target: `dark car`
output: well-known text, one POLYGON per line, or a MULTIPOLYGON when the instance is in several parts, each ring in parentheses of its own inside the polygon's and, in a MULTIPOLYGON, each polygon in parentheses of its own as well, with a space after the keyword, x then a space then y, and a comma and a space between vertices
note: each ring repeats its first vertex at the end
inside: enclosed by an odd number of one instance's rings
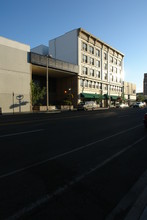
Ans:
POLYGON ((147 129, 147 112, 144 116, 144 124, 147 129))

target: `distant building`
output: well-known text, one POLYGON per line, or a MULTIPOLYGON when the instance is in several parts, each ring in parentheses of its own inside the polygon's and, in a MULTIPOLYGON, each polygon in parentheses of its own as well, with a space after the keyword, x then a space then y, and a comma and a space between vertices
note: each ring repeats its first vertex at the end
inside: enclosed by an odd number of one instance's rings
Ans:
POLYGON ((147 73, 144 73, 143 87, 143 93, 146 97, 147 95, 147 73))
POLYGON ((130 105, 136 101, 136 84, 135 84, 128 82, 124 81, 124 94, 125 102, 126 102, 130 105))

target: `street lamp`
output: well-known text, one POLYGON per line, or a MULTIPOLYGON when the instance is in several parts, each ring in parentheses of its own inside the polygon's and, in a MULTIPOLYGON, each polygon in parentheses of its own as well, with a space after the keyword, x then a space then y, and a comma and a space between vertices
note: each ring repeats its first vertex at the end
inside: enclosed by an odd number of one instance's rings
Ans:
POLYGON ((47 60, 47 65, 46 78, 46 86, 47 100, 47 110, 48 112, 49 101, 49 97, 48 93, 49 89, 48 80, 48 55, 46 56, 47 60))
POLYGON ((110 76, 112 76, 112 73, 109 73, 109 85, 108 83, 109 89, 109 108, 111 104, 110 89, 110 76))

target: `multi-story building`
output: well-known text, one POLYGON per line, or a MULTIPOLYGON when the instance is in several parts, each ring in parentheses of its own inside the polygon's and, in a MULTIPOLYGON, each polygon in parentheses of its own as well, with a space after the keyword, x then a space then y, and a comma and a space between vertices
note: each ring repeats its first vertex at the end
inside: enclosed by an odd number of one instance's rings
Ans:
POLYGON ((124 94, 125 102, 126 102, 130 105, 134 103, 136 100, 136 84, 135 84, 128 82, 124 81, 124 94))
POLYGON ((147 73, 144 73, 143 87, 143 93, 146 97, 147 95, 147 73))
MULTIPOLYGON (((110 46, 91 34, 81 28, 69 32, 50 41, 49 42, 49 52, 53 58, 61 60, 75 64, 79 66, 78 85, 78 103, 82 98, 89 99, 96 99, 102 95, 105 99, 113 101, 117 100, 117 98, 121 96, 122 92, 123 84, 123 62, 124 54, 110 46)), ((109 102, 105 100, 105 106, 109 102)))

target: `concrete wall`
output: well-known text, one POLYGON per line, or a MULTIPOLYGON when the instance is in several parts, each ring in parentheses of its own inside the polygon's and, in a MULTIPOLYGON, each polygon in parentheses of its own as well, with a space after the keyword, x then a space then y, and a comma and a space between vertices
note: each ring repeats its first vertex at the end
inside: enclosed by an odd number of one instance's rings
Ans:
POLYGON ((78 65, 78 42, 77 33, 77 29, 72 31, 71 31, 65 34, 50 41, 49 42, 49 54, 52 55, 53 58, 57 59, 74 64, 78 65))
POLYGON ((31 65, 29 62, 28 57, 28 53, 30 50, 30 46, 13 41, 2 37, 0 37, 0 107, 2 108, 2 112, 5 113, 19 112, 30 111, 30 92, 31 72, 31 65), (18 95, 23 95, 23 99, 21 100, 21 104, 20 104, 18 99, 17 98, 18 95))

